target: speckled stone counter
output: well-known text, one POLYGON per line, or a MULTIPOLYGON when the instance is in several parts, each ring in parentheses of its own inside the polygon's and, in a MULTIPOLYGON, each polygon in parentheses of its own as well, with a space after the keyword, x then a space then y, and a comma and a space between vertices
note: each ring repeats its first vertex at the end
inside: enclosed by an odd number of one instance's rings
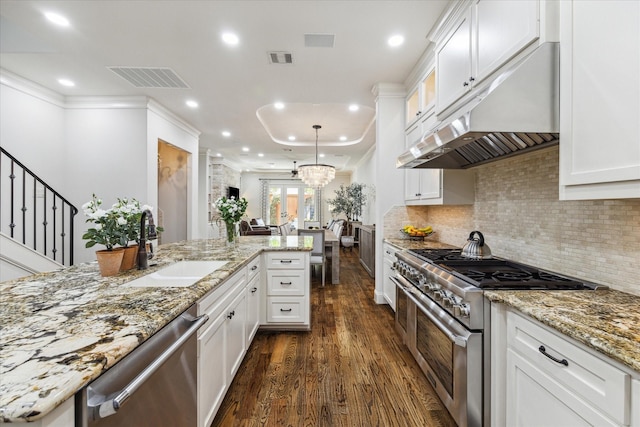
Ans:
POLYGON ((634 295, 613 290, 603 291, 485 291, 484 296, 492 301, 506 304, 535 319, 621 363, 640 373, 640 297, 634 295))
POLYGON ((439 242, 428 239, 422 240, 399 239, 397 238, 385 238, 384 241, 385 242, 393 245, 400 249, 422 249, 426 248, 433 249, 453 249, 457 247, 439 242))
POLYGON ((188 241, 160 246, 148 270, 140 271, 134 270, 112 277, 100 277, 97 262, 82 264, 58 271, 30 276, 26 278, 0 283, 0 422, 32 421, 43 417, 86 385, 187 309, 202 297, 219 286, 227 277, 265 250, 311 250, 310 242, 296 236, 252 236, 240 238, 240 245, 229 248, 223 240, 216 239, 188 241), (227 264, 190 287, 182 288, 138 288, 125 286, 127 282, 180 260, 228 260, 227 264))

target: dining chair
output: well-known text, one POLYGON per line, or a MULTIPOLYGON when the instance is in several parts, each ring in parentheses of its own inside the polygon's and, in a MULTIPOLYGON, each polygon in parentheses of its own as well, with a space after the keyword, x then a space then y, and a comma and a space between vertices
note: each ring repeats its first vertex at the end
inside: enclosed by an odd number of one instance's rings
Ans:
POLYGON ((279 226, 280 234, 280 235, 285 236, 289 235, 290 233, 290 225, 288 222, 279 226))
POLYGON ((325 287, 326 261, 326 257, 324 248, 325 246, 324 229, 299 229, 297 235, 303 237, 308 236, 312 236, 313 240, 313 247, 310 256, 310 263, 312 266, 317 265, 321 265, 322 271, 322 286, 325 287))

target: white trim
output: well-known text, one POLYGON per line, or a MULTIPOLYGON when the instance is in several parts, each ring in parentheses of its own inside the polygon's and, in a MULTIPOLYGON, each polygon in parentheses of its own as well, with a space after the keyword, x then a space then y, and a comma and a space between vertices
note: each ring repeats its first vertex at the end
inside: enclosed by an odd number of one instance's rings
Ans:
POLYGON ((147 106, 148 110, 157 114, 162 118, 186 132, 195 138, 199 138, 201 132, 188 123, 166 108, 153 99, 149 98, 147 106))
POLYGON ((146 109, 150 98, 143 96, 72 96, 66 98, 64 106, 67 109, 136 109, 146 109))
POLYGON ((62 95, 56 92, 46 88, 34 82, 12 73, 0 67, 0 83, 26 94, 53 105, 63 108, 65 107, 65 97, 62 95))

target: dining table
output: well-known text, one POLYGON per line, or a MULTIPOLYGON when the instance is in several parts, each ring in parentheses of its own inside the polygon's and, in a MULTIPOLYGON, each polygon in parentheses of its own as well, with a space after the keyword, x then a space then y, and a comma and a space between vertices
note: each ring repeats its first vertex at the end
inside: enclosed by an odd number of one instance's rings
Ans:
MULTIPOLYGON (((339 256, 340 258, 340 241, 334 232, 330 229, 324 229, 325 248, 325 252, 330 251, 331 253, 331 284, 339 284, 340 261, 339 256)), ((297 235, 297 230, 295 232, 297 235)))

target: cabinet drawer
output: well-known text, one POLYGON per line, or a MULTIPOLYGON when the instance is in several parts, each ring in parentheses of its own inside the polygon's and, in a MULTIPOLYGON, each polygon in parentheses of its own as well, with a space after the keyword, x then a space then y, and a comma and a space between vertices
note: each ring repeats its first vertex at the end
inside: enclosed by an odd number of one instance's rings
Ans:
POLYGON ((267 297, 267 322, 274 323, 305 323, 306 319, 305 301, 305 297, 296 298, 274 297, 267 297))
POLYGON ((582 349, 557 333, 551 331, 534 321, 510 311, 507 314, 507 340, 509 347, 521 354, 523 358, 551 376, 557 383, 583 398, 602 412, 622 424, 628 424, 630 411, 628 395, 630 387, 630 375, 616 368, 600 358, 582 349), (553 360, 545 355, 543 351, 560 361, 566 361, 566 365, 553 360))
POLYGON ((266 255, 266 264, 268 269, 305 269, 305 254, 302 252, 282 251, 280 252, 268 252, 266 255))
POLYGON ((252 261, 250 261, 247 267, 247 281, 251 281, 260 271, 260 256, 256 256, 252 261))
MULTIPOLYGON (((229 278, 216 289, 200 299, 197 303, 197 311, 198 315, 207 314, 211 319, 215 319, 230 303, 239 293, 243 292, 246 283, 245 279, 246 275, 246 271, 242 269, 229 278)), ((211 320, 203 327, 201 327, 198 333, 199 337, 211 320)))
POLYGON ((304 295, 307 287, 305 281, 305 274, 304 270, 269 270, 267 273, 267 283, 268 295, 274 296, 281 295, 304 295))

